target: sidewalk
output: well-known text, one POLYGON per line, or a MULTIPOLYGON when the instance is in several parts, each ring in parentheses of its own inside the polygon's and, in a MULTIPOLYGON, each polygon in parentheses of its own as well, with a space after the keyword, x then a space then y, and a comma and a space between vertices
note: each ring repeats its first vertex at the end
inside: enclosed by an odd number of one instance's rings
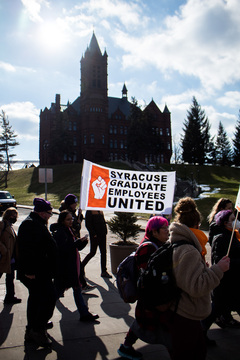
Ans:
MULTIPOLYGON (((126 333, 134 318, 134 312, 135 304, 131 305, 124 303, 119 296, 115 282, 115 276, 111 279, 104 279, 100 277, 100 260, 99 251, 86 267, 86 275, 92 285, 96 285, 96 288, 84 296, 90 311, 99 314, 99 323, 79 323, 79 316, 73 299, 72 290, 68 290, 62 298, 57 303, 52 320, 54 325, 53 329, 48 331, 53 341, 52 351, 40 348, 37 350, 30 346, 24 347, 24 337, 26 322, 26 302, 28 294, 26 289, 19 281, 15 281, 16 296, 22 299, 22 303, 12 306, 4 306, 3 301, 5 290, 5 275, 0 280, 0 360, 96 360, 109 360, 120 359, 117 353, 117 349, 124 339, 126 333)), ((240 329, 233 330, 231 329, 223 330, 214 324, 209 332, 209 337, 217 341, 218 346, 209 349, 207 360, 240 360, 240 329)), ((142 351, 144 360, 170 360, 164 347, 160 345, 149 345, 138 340, 135 347, 138 351, 142 351)), ((89 252, 89 245, 81 253, 82 259, 89 252)), ((108 270, 111 271, 109 252, 108 253, 108 270)), ((81 234, 85 235, 87 231, 83 225, 81 234)), ((114 240, 109 236, 108 243, 114 240)), ((235 318, 239 320, 238 316, 234 314, 235 318)))

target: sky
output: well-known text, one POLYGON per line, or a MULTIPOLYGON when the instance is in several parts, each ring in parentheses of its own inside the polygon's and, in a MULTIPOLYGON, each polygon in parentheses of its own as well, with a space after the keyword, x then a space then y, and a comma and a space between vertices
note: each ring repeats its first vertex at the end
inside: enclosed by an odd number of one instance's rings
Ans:
POLYGON ((12 152, 16 154, 15 160, 39 160, 39 118, 40 110, 51 106, 56 94, 61 94, 61 104, 72 103, 80 94, 80 60, 90 42, 94 30, 102 53, 106 50, 108 55, 108 95, 112 97, 121 97, 123 84, 127 85, 129 102, 134 96, 143 109, 153 99, 162 112, 166 103, 171 114, 172 134, 173 145, 178 144, 183 131, 183 124, 195 96, 211 125, 211 136, 216 135, 220 121, 231 140, 239 117, 240 101, 240 22, 239 0, 65 0, 0 0, 0 110, 5 112, 20 144, 12 152))

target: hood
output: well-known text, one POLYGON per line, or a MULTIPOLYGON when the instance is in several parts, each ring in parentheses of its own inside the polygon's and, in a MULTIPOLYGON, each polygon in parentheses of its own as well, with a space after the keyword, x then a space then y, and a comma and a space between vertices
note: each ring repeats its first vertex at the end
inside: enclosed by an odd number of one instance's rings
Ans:
POLYGON ((184 240, 190 243, 190 244, 194 244, 194 245, 200 252, 202 251, 202 247, 194 233, 191 231, 189 227, 183 224, 177 222, 173 222, 170 226, 169 228, 170 236, 170 241, 171 243, 175 243, 181 240, 184 240))

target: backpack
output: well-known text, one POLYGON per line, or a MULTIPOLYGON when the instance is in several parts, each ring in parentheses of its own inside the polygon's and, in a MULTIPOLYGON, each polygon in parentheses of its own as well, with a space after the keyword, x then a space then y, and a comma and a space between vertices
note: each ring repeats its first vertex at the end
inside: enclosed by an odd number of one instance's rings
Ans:
POLYGON ((136 255, 139 250, 143 245, 147 244, 151 244, 157 249, 158 249, 157 245, 150 241, 145 241, 138 247, 136 251, 133 252, 122 261, 117 268, 116 281, 119 293, 124 302, 129 303, 134 303, 138 298, 138 288, 137 284, 138 280, 139 272, 136 261, 136 255))
POLYGON ((167 310, 174 301, 177 307, 180 298, 181 292, 180 288, 177 287, 175 278, 173 272, 173 264, 172 259, 174 248, 175 248, 184 244, 191 244, 188 242, 183 240, 173 244, 169 242, 164 243, 163 245, 150 256, 147 266, 145 270, 141 269, 137 284, 139 297, 144 303, 146 308, 151 309, 157 307, 158 310, 163 311, 167 310))

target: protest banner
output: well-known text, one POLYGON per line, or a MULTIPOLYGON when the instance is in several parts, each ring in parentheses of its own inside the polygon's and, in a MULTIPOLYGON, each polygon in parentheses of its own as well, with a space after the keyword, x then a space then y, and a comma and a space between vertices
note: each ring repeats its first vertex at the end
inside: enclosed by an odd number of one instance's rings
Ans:
POLYGON ((144 213, 171 214, 174 195, 176 172, 150 172, 123 170, 108 168, 98 165, 84 159, 82 172, 80 196, 80 206, 82 210, 95 210, 114 211, 127 212, 144 213))
POLYGON ((237 211, 232 232, 229 245, 228 250, 226 255, 229 256, 229 254, 231 246, 234 233, 236 227, 236 223, 238 219, 238 215, 240 210, 240 187, 239 185, 239 189, 235 204, 235 209, 236 207, 237 211))

